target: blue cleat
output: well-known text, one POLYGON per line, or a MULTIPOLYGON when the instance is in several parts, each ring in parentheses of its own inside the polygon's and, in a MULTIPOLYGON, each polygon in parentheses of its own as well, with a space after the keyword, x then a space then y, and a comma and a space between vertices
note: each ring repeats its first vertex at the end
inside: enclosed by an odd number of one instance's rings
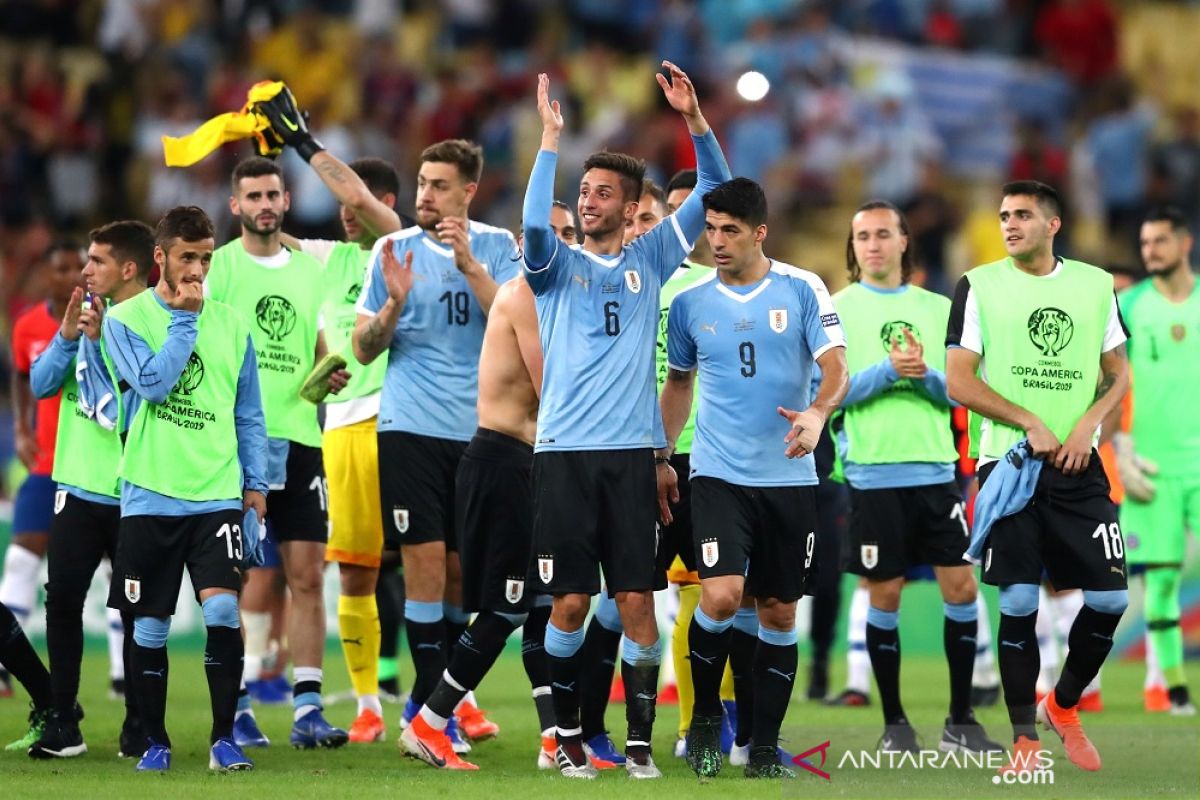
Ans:
POLYGON ((723 754, 729 755, 736 739, 737 716, 737 705, 735 700, 722 700, 723 712, 720 730, 720 749, 723 754))
POLYGON ((267 681, 250 681, 246 682, 246 688, 253 702, 262 705, 279 705, 291 703, 292 698, 291 691, 285 679, 281 677, 267 681))
POLYGON ((609 735, 605 732, 594 736, 584 742, 584 748, 585 752, 593 762, 597 760, 608 762, 616 766, 624 766, 626 762, 625 756, 618 752, 609 735))
POLYGON ((462 755, 470 752, 472 748, 471 744, 462 733, 457 719, 452 716, 448 721, 445 733, 451 742, 453 751, 457 754, 462 755))
POLYGON ((253 769, 254 764, 244 753, 239 745, 229 738, 220 738, 212 746, 210 752, 209 769, 220 771, 244 771, 253 769))
POLYGON ((136 765, 136 771, 155 771, 164 772, 169 770, 171 761, 171 749, 167 746, 155 743, 151 740, 150 745, 136 765))
POLYGON ((320 709, 313 709, 294 722, 290 735, 290 744, 297 749, 309 749, 317 747, 336 748, 343 746, 348 742, 348 734, 345 730, 331 726, 324 718, 320 709))
POLYGON ((270 741, 260 729, 253 714, 249 713, 237 715, 233 727, 233 742, 239 747, 269 747, 270 741))
POLYGON ((412 720, 420 710, 420 705, 415 703, 411 696, 407 700, 401 715, 400 726, 402 730, 408 727, 412 720))

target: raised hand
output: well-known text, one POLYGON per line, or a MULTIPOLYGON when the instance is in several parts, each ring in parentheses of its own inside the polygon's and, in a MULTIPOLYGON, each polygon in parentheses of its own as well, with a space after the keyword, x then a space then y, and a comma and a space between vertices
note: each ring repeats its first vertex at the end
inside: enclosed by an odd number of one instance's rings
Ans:
POLYGON ((926 376, 927 366, 923 359, 923 348, 907 327, 903 331, 907 345, 906 349, 901 349, 898 342, 893 338, 889 356, 893 367, 900 377, 921 380, 926 376))
POLYGON ((167 301, 167 305, 176 310, 199 312, 203 303, 203 284, 197 280, 185 280, 176 285, 173 297, 167 301))
POLYGON ((686 74, 672 62, 663 60, 662 66, 670 76, 670 80, 660 72, 656 74, 656 79, 663 91, 667 101, 672 108, 683 115, 689 117, 699 116, 700 112, 698 99, 695 88, 686 74))
POLYGON ((560 104, 557 100, 551 101, 549 97, 549 75, 541 72, 538 77, 537 98, 538 111, 545 131, 557 134, 561 132, 564 124, 560 104))
POLYGON ((414 277, 412 269, 413 254, 411 250, 406 251, 403 264, 397 259, 393 245, 389 242, 382 250, 382 271, 389 298, 398 304, 402 306, 413 285, 414 277))
POLYGON ((469 244, 469 235, 467 222, 465 218, 455 217, 445 217, 436 225, 436 234, 442 243, 451 247, 454 253, 456 267, 463 272, 469 271, 475 263, 469 244))
POLYGON ((101 328, 104 311, 104 301, 100 298, 94 296, 79 313, 78 330, 94 342, 100 341, 101 333, 101 328))
POLYGON ((61 335, 66 339, 72 341, 78 340, 80 335, 79 322, 84 294, 84 290, 76 286, 68 302, 60 330, 61 335))
POLYGON ((803 457, 812 453, 817 445, 824 422, 820 414, 810 409, 803 411, 796 411, 778 407, 777 412, 790 422, 792 427, 784 441, 788 444, 784 454, 789 458, 803 457))

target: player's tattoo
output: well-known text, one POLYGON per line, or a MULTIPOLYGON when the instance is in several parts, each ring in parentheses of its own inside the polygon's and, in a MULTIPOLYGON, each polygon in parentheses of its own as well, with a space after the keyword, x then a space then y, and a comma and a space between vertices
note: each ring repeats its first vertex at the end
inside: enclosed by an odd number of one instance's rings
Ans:
MULTIPOLYGON (((1105 371, 1098 385, 1094 396, 1094 400, 1098 400, 1106 395, 1116 383, 1118 377, 1117 373, 1109 371, 1105 371)), ((1115 357, 1121 360, 1126 360, 1126 346, 1122 343, 1111 351, 1115 357)))
POLYGON ((338 183, 346 183, 345 173, 340 164, 327 162, 321 164, 317 167, 317 171, 327 176, 332 180, 338 183))
POLYGON ((379 316, 375 316, 370 319, 360 335, 360 348, 366 352, 378 355, 387 344, 386 339, 388 333, 381 321, 379 316))

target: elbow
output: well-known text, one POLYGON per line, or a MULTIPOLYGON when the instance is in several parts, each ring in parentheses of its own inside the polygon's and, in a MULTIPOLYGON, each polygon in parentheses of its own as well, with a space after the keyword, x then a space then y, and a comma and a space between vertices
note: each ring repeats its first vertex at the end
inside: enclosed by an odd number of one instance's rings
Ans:
POLYGON ((965 405, 965 397, 966 387, 960 377, 954 371, 948 371, 945 376, 946 384, 946 393, 948 398, 952 404, 965 405))

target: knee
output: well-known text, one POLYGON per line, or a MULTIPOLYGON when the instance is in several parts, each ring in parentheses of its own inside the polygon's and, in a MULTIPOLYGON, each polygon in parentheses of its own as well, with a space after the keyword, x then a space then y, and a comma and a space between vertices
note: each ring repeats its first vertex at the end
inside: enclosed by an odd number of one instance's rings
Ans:
POLYGON ((776 600, 768 600, 759 604, 758 611, 758 616, 761 628, 779 631, 795 631, 795 603, 786 603, 776 600))
POLYGON ((294 595, 320 596, 323 591, 323 579, 322 564, 306 565, 306 566, 297 570, 290 576, 289 587, 294 595))
POLYGON ((618 608, 615 599, 602 594, 596 608, 595 615, 596 622, 606 630, 614 633, 621 632, 623 628, 618 608))
POLYGON ((954 578, 944 584, 943 598, 946 603, 959 604, 974 604, 978 590, 975 578, 969 568, 962 568, 961 573, 954 576, 954 578))
POLYGON ((742 594, 736 587, 730 586, 704 587, 700 605, 705 609, 706 614, 712 618, 723 620, 733 617, 737 612, 741 604, 742 594))
POLYGON ((587 595, 577 594, 569 594, 555 597, 552 610, 552 619, 557 620, 554 624, 561 629, 568 630, 581 629, 586 618, 590 605, 590 599, 587 595))
POLYGON ((869 589, 871 606, 884 611, 895 611, 899 609, 903 580, 890 580, 882 582, 870 582, 869 589))

